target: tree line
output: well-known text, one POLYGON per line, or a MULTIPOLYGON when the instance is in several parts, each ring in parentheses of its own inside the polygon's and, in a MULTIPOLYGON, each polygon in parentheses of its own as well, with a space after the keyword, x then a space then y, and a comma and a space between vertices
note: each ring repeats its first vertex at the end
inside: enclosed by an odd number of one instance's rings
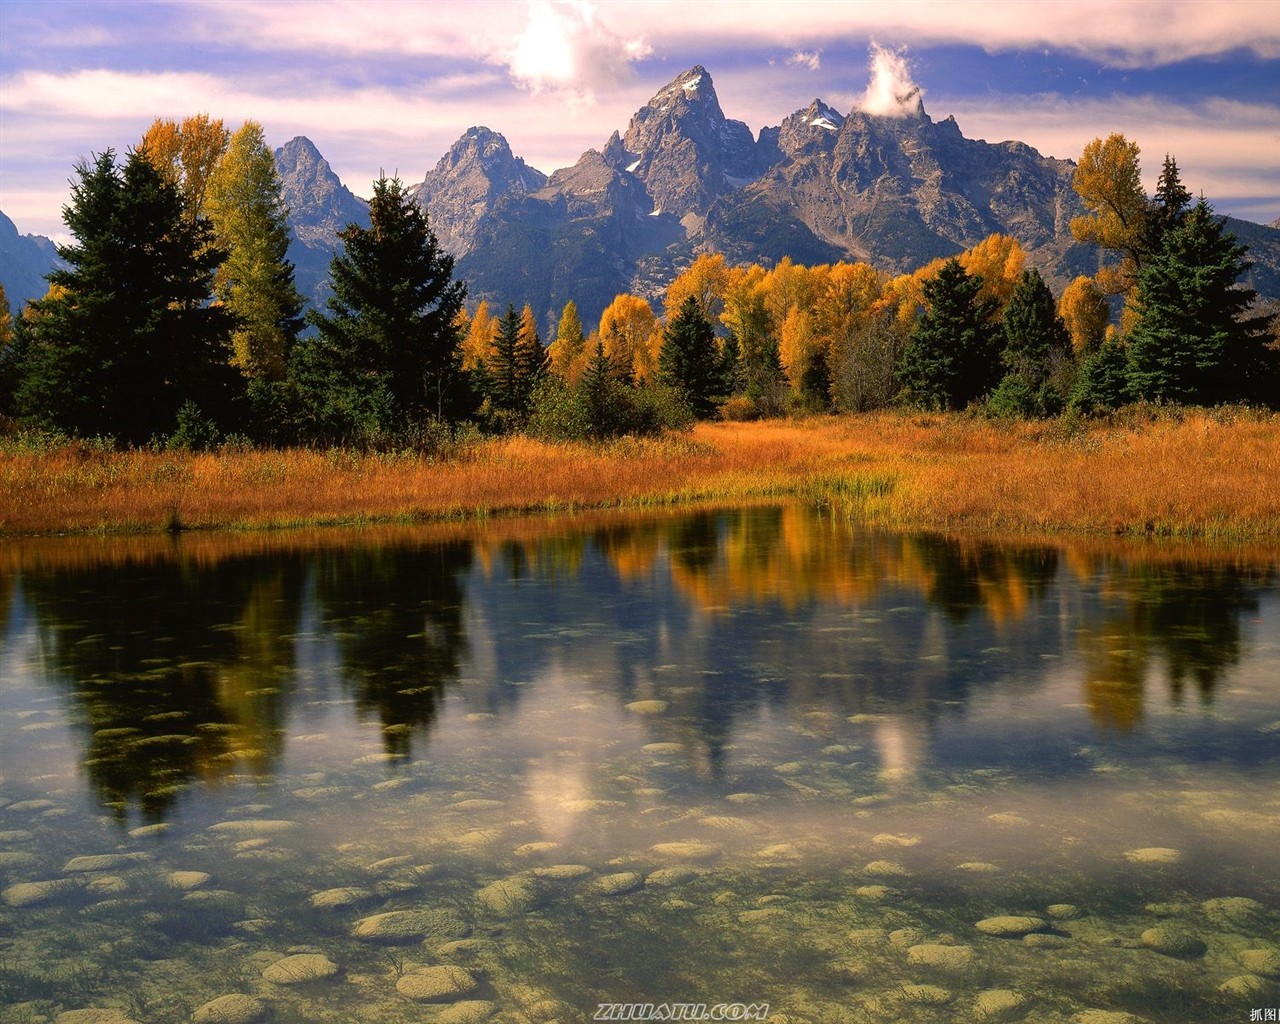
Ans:
POLYGON ((1273 319, 1254 312, 1256 295, 1238 283, 1247 268, 1246 253, 1203 197, 1195 202, 1168 156, 1153 197, 1142 191, 1137 146, 1118 134, 1086 146, 1073 182, 1088 211, 1070 225, 1075 238, 1098 245, 1104 256, 1096 275, 1076 278, 1056 299, 1015 238, 995 234, 967 251, 897 277, 862 263, 729 266, 719 254, 702 254, 669 284, 658 312, 640 295, 619 294, 589 332, 570 301, 546 346, 532 308, 465 306, 466 293, 424 212, 397 177, 374 182, 368 229, 354 224, 340 232, 325 304, 305 314, 287 255, 288 229, 274 159, 254 121, 234 132, 203 115, 181 122, 157 120, 122 163, 111 150, 79 165, 64 219, 75 241, 58 249, 68 268, 51 273, 48 293, 13 318, 0 308, 0 411, 17 423, 129 444, 204 446, 229 437, 262 444, 424 445, 462 421, 493 431, 525 430, 562 439, 654 432, 716 414, 734 418, 906 406, 932 410, 978 407, 1001 416, 1050 416, 1069 409, 1093 414, 1131 402, 1280 405, 1280 360, 1273 319))

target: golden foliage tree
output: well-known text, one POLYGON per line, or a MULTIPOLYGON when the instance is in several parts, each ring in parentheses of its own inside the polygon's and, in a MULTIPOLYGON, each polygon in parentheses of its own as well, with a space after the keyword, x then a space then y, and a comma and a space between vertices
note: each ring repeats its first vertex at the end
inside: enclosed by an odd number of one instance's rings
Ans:
POLYGON ((230 141, 230 133, 221 119, 212 119, 206 114, 197 114, 183 120, 181 124, 171 119, 157 118, 144 134, 137 148, 138 152, 170 182, 178 187, 183 199, 186 217, 191 220, 203 214, 208 185, 230 141))
POLYGON ((488 301, 481 301, 470 320, 467 333, 462 342, 462 366, 464 370, 474 370, 482 364, 491 364, 495 348, 495 340, 499 325, 499 318, 491 314, 488 301))
POLYGON ((575 303, 571 299, 565 306, 558 326, 555 339, 549 347, 550 367, 553 373, 565 380, 572 380, 574 364, 579 360, 584 350, 585 342, 581 320, 575 303))
POLYGON ((1132 289, 1136 275, 1143 262, 1149 204, 1141 182, 1138 145, 1127 140, 1123 134, 1113 133, 1106 140, 1095 139, 1086 145, 1073 177, 1073 187, 1083 201, 1088 213, 1071 221, 1071 232, 1078 241, 1091 243, 1120 254, 1122 260, 1119 275, 1100 275, 1098 285, 1105 291, 1128 294, 1132 289))
POLYGON ((692 265, 674 279, 668 287, 664 300, 664 312, 668 322, 673 320, 688 297, 693 296, 704 317, 713 323, 719 320, 723 312, 729 272, 722 254, 704 254, 698 256, 692 265))
POLYGON ((1059 314, 1063 320, 1070 336, 1073 350, 1079 358, 1088 355, 1096 351, 1102 344, 1110 316, 1110 311, 1104 294, 1097 286, 1093 278, 1079 275, 1063 292, 1059 302, 1059 314))
POLYGON ((602 313, 597 334, 604 347, 604 352, 618 369, 630 369, 639 379, 647 379, 656 371, 659 348, 653 348, 653 336, 661 337, 661 332, 657 330, 657 320, 648 302, 640 297, 624 293, 618 295, 602 313))

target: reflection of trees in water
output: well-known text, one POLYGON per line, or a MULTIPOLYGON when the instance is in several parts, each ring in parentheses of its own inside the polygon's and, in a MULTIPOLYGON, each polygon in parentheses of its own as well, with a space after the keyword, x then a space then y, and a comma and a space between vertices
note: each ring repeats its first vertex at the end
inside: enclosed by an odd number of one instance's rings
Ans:
POLYGON ((68 688, 84 715, 86 753, 83 762, 102 803, 123 817, 132 803, 151 819, 162 818, 186 783, 246 770, 268 773, 278 756, 291 652, 285 637, 295 619, 276 595, 296 593, 297 563, 229 561, 200 570, 178 561, 158 561, 48 574, 29 574, 22 580, 50 674, 68 688))
POLYGON ((21 588, 34 619, 46 672, 69 691, 84 717, 84 766, 101 802, 123 818, 133 804, 150 820, 164 819, 186 784, 248 773, 268 777, 281 758, 288 706, 295 688, 296 636, 311 575, 319 615, 336 634, 341 676, 354 692, 357 711, 382 723, 388 751, 407 754, 411 730, 433 723, 442 691, 454 678, 465 643, 461 622, 461 577, 470 565, 470 544, 457 543, 403 551, 353 548, 309 557, 293 553, 273 558, 230 558, 203 567, 168 559, 23 576, 21 588))
POLYGON ((1106 617, 1080 631, 1080 647, 1086 663, 1085 693, 1093 717, 1100 725, 1125 731, 1133 728, 1142 718, 1146 683, 1155 662, 1163 665, 1175 704, 1183 701, 1187 684, 1193 684, 1202 703, 1209 703, 1225 670, 1239 663, 1242 653, 1241 618, 1258 612, 1258 595, 1274 586, 1274 571, 1202 564, 1137 565, 1101 564, 1097 569, 1109 610, 1106 617))
POLYGON ((464 597, 462 581, 472 562, 471 544, 458 542, 407 549, 358 548, 338 553, 326 553, 318 558, 315 594, 326 629, 333 631, 345 684, 354 692, 358 714, 381 722, 387 752, 408 756, 413 729, 428 729, 435 721, 446 686, 456 680, 466 641, 462 620, 464 597))

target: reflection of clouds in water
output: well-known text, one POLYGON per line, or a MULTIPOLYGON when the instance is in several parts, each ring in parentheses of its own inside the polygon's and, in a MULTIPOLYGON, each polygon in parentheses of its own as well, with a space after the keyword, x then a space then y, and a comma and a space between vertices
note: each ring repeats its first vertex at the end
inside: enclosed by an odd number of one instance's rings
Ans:
POLYGON ((530 768, 526 774, 526 791, 532 813, 541 834, 546 838, 557 841, 563 841, 571 837, 575 830, 581 813, 579 809, 588 792, 582 769, 563 765, 537 765, 530 768))
POLYGON ((873 729, 873 741, 880 757, 880 780, 891 785, 901 785, 914 779, 926 758, 928 748, 927 741, 918 724, 904 718, 892 717, 878 722, 873 729))

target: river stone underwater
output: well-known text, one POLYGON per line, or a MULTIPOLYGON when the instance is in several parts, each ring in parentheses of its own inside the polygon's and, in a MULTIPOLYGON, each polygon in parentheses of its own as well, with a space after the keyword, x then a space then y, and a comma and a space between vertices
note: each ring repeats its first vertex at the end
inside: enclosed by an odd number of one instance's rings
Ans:
POLYGON ((1093 1023, 1243 1021, 1280 1004, 1280 608, 1276 553, 1091 542, 1017 543, 873 533, 803 507, 783 506, 402 530, 29 541, 0 545, 0 1000, 5 1021, 104 1024, 194 1021, 590 1021, 601 1003, 768 1005, 772 1022, 1020 1021, 1093 1023))

